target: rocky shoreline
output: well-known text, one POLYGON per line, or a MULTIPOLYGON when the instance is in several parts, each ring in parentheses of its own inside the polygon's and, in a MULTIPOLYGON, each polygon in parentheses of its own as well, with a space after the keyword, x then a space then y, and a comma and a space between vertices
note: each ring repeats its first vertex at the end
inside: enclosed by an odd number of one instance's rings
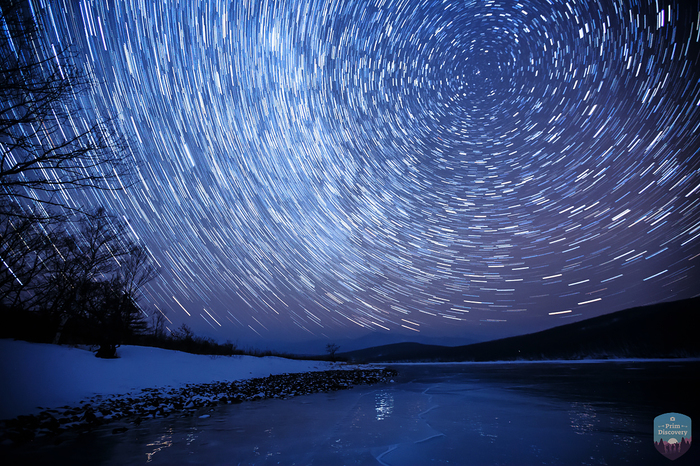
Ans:
MULTIPOLYGON (((193 416, 202 408, 247 401, 275 398, 284 398, 321 392, 326 392, 351 388, 356 385, 376 384, 389 382, 398 373, 391 369, 351 369, 275 375, 231 382, 219 382, 203 384, 190 384, 177 388, 172 387, 144 389, 139 394, 96 396, 83 402, 77 407, 66 407, 45 410, 36 415, 23 416, 0 422, 0 444, 9 445, 27 442, 35 438, 70 432, 90 430, 110 422, 121 420, 137 425, 145 419, 161 418, 173 415, 193 416)), ((112 430, 114 435, 129 429, 123 425, 112 430)), ((209 417, 205 414, 199 417, 209 417)))

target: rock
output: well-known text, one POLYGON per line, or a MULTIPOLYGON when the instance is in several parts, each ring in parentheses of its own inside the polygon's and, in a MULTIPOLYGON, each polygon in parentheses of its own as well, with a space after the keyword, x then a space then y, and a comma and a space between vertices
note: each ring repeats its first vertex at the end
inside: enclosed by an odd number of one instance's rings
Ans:
POLYGON ((88 423, 91 424, 95 423, 97 420, 97 418, 94 413, 92 409, 93 408, 88 407, 84 413, 79 419, 88 423))

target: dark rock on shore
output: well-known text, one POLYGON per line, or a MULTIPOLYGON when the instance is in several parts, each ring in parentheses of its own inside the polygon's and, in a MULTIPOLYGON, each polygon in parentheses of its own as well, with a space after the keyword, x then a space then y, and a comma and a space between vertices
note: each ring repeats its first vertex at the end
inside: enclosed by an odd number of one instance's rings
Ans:
MULTIPOLYGON (((85 431, 116 420, 127 421, 137 425, 144 420, 177 414, 192 416, 200 409, 219 405, 272 398, 287 398, 295 396, 346 389, 359 385, 385 383, 398 374, 392 369, 357 369, 352 370, 336 370, 291 374, 272 375, 268 377, 229 382, 218 382, 206 384, 189 384, 180 388, 157 388, 143 389, 140 394, 115 395, 107 397, 97 396, 82 402, 79 407, 66 407, 46 410, 36 415, 23 416, 0 422, 0 443, 5 445, 26 442, 38 437, 72 431, 85 431)), ((113 428, 113 435, 125 432, 127 427, 113 428)))

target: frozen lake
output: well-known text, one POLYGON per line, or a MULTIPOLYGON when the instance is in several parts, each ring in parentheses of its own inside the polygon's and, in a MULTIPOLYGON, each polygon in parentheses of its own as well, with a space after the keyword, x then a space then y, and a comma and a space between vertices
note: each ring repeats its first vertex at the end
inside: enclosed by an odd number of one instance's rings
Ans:
MULTIPOLYGON (((223 465, 310 465, 549 464, 669 464, 669 460, 655 451, 653 443, 653 419, 660 414, 675 410, 699 421, 697 395, 700 391, 700 362, 668 362, 526 363, 517 364, 391 365, 400 372, 394 383, 380 386, 361 386, 350 390, 278 400, 266 400, 225 406, 184 418, 175 416, 143 422, 118 435, 111 431, 120 424, 109 424, 91 433, 67 437, 56 446, 53 439, 34 445, 0 451, 15 464, 167 465, 182 464, 223 465)), ((700 464, 698 445, 672 464, 700 464)))

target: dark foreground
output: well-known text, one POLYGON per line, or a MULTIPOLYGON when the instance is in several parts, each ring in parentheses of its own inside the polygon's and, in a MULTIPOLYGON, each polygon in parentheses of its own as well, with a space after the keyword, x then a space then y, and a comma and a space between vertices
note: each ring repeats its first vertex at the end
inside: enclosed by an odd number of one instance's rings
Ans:
POLYGON ((62 443, 34 440, 31 446, 17 446, 0 450, 5 458, 16 464, 164 464, 236 465, 241 464, 327 465, 356 464, 380 465, 557 464, 652 464, 669 465, 700 464, 700 447, 695 445, 682 457, 672 462, 657 452, 653 440, 653 420, 658 414, 675 411, 699 420, 697 395, 700 391, 700 363, 696 361, 642 362, 607 362, 593 363, 511 363, 395 366, 399 373, 391 383, 313 394, 284 400, 272 399, 200 409, 194 416, 146 420, 124 432, 114 434, 111 426, 102 426, 88 432, 63 437, 62 443))

